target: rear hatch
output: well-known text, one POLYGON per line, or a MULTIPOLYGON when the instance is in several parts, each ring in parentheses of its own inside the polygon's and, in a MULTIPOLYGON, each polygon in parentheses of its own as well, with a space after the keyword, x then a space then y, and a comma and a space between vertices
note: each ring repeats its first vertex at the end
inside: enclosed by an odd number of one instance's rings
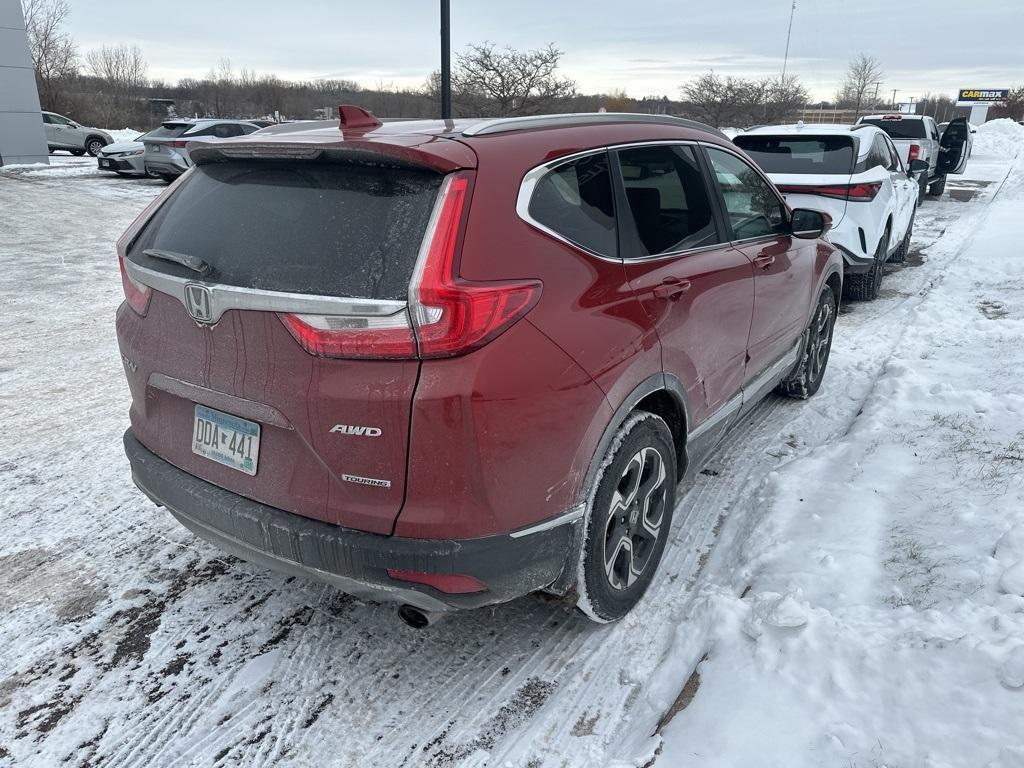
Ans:
POLYGON ((802 135, 774 135, 748 134, 735 137, 734 142, 748 154, 770 177, 792 208, 809 208, 827 211, 833 219, 833 226, 838 226, 845 215, 847 203, 852 191, 855 198, 857 189, 852 189, 851 182, 857 155, 854 135, 844 134, 802 135))
POLYGON ((921 144, 928 138, 925 124, 922 119, 914 117, 905 119, 900 113, 879 117, 861 118, 860 124, 872 125, 880 128, 888 134, 901 157, 904 164, 908 164, 911 160, 919 157, 921 144), (914 144, 918 146, 918 151, 911 158, 911 148, 914 144))
POLYGON ((411 406, 420 367, 407 305, 409 285, 444 177, 437 171, 377 156, 372 162, 242 159, 198 165, 119 245, 127 300, 118 313, 118 333, 133 399, 131 414, 134 434, 148 448, 181 469, 244 496, 304 516, 379 533, 390 533, 404 498, 411 406))
POLYGON ((147 157, 151 159, 168 161, 172 152, 176 148, 183 148, 187 140, 183 139, 184 134, 193 127, 193 123, 182 121, 167 121, 157 128, 145 135, 143 139, 146 150, 147 157))

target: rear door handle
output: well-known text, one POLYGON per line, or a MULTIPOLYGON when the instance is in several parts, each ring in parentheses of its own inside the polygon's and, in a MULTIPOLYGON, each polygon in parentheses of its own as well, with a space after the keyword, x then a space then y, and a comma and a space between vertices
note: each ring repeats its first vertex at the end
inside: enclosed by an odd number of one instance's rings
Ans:
POLYGON ((775 263, 775 256, 771 254, 762 254, 754 257, 753 262, 756 267, 763 269, 767 269, 775 263))
POLYGON ((653 290, 654 297, 674 301, 678 299, 690 289, 691 285, 690 281, 682 278, 670 278, 663 280, 662 284, 655 286, 653 290))

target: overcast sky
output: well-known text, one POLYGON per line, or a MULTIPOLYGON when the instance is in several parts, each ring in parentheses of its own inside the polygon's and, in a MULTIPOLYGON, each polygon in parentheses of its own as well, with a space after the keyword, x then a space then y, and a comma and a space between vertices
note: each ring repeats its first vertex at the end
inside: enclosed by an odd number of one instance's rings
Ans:
MULTIPOLYGON (((167 2, 71 0, 70 30, 83 51, 105 44, 136 43, 143 49, 152 76, 174 81, 185 76, 203 76, 224 57, 240 67, 289 78, 350 78, 368 87, 380 83, 418 87, 438 65, 438 0, 291 0, 174 0, 167 2)), ((719 73, 755 76, 777 73, 782 67, 791 0, 729 0, 698 3, 688 0, 452 0, 452 47, 455 52, 472 42, 489 41, 518 48, 534 48, 552 42, 565 52, 561 67, 587 93, 624 89, 630 96, 665 95, 675 98, 686 78, 712 68, 719 73)), ((1024 83, 1024 0, 797 0, 787 71, 799 75, 815 99, 832 98, 850 58, 863 51, 880 59, 886 72, 880 93, 898 89, 897 100, 930 92, 954 95, 958 87, 1001 88, 1024 83)))

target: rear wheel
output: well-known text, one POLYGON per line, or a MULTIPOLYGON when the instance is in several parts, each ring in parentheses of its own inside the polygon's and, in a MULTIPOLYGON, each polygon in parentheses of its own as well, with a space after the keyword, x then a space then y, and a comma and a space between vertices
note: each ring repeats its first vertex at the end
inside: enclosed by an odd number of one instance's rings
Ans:
POLYGON ((918 199, 918 204, 920 204, 925 198, 928 188, 927 172, 922 172, 918 179, 919 188, 918 199))
POLYGON ((593 620, 602 623, 619 620, 637 604, 652 581, 668 538, 675 501, 676 457, 672 435, 665 421, 654 414, 640 411, 629 418, 616 434, 587 509, 585 540, 577 575, 577 607, 593 620))
POLYGON ((72 150, 68 150, 72 155, 77 156, 84 156, 85 154, 85 150, 83 149, 70 149, 72 150))
POLYGON ((928 188, 928 195, 937 197, 942 195, 944 192, 946 184, 946 176, 942 175, 932 182, 928 188))
POLYGON ((844 294, 847 298, 857 300, 875 300, 879 294, 883 276, 885 253, 890 238, 890 229, 887 227, 879 241, 871 267, 866 273, 848 275, 844 283, 844 294))
POLYGON ((86 144, 85 149, 91 157, 96 157, 105 145, 104 140, 95 137, 89 139, 86 144))
POLYGON ((160 173, 159 176, 163 181, 169 184, 173 182, 177 177, 176 175, 160 173))
POLYGON ((799 363, 792 373, 779 384, 778 391, 782 394, 801 399, 809 398, 818 391, 826 369, 830 353, 835 320, 837 314, 836 299, 830 287, 825 286, 821 293, 809 326, 805 333, 804 351, 799 363))

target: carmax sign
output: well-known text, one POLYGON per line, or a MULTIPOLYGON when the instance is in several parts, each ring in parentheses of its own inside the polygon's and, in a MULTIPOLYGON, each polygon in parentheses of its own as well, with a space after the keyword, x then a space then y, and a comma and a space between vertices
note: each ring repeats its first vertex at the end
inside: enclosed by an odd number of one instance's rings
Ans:
POLYGON ((958 101, 966 103, 991 103, 1005 101, 1008 97, 1009 93, 1009 89, 961 89, 959 92, 958 101))

